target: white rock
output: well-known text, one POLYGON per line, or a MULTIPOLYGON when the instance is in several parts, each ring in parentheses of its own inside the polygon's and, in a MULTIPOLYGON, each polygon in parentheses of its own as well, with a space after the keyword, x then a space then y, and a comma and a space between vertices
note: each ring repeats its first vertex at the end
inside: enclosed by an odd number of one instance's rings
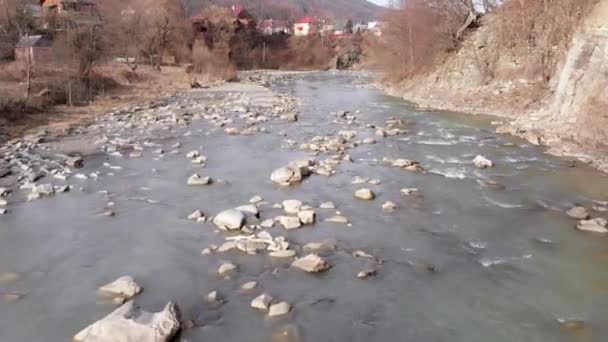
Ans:
POLYGON ((363 188, 356 191, 354 195, 357 198, 363 200, 371 200, 375 199, 375 195, 373 191, 372 190, 367 188, 363 188))
POLYGON ((301 223, 299 218, 297 217, 285 216, 281 216, 277 218, 279 222, 285 229, 291 230, 292 229, 296 229, 301 227, 301 223))
POLYGON ((273 171, 271 175, 271 180, 276 183, 282 186, 287 186, 298 183, 302 181, 303 177, 302 173, 300 169, 289 166, 285 167, 282 167, 273 171))
POLYGON ((256 286, 257 288, 258 283, 254 281, 250 281, 242 285, 241 288, 242 290, 247 291, 254 289, 256 286))
POLYGON ((235 209, 241 212, 247 216, 253 216, 258 217, 259 215, 259 210, 255 205, 251 204, 247 205, 240 206, 236 208, 235 209))
POLYGON ((415 188, 404 188, 399 191, 404 195, 408 196, 419 193, 419 189, 415 188))
POLYGON ((2 198, 0 198, 0 206, 7 206, 8 204, 7 200, 6 200, 2 198))
POLYGON ((277 251, 271 252, 270 251, 269 256, 276 258, 290 258, 295 256, 296 254, 297 253, 293 250, 283 250, 281 251, 277 251))
POLYGON ((485 168, 492 168, 494 165, 492 161, 484 157, 485 156, 478 155, 473 159, 473 163, 476 167, 484 169, 485 168))
POLYGON ((287 304, 289 303, 283 301, 283 302, 278 303, 270 306, 268 316, 270 317, 274 317, 284 315, 290 312, 291 308, 290 304, 287 304))
POLYGON ((335 209, 336 207, 334 203, 332 202, 324 202, 320 204, 320 209, 335 209))
POLYGON ((329 264, 325 260, 319 256, 315 254, 310 254, 294 261, 291 266, 302 270, 311 273, 315 273, 324 271, 330 268, 329 264))
POLYGON ((254 196, 254 197, 250 199, 249 203, 253 204, 257 204, 263 201, 264 199, 260 196, 254 196))
POLYGON ((196 158, 200 156, 200 152, 195 150, 191 151, 186 154, 186 157, 192 159, 196 158))
POLYGON ((266 229, 271 228, 274 226, 274 220, 270 219, 269 219, 260 223, 260 225, 261 227, 266 229))
POLYGON ((206 296, 208 301, 211 302, 219 302, 222 300, 220 294, 217 292, 219 291, 212 291, 206 296))
POLYGON ((230 209, 220 213, 213 219, 213 223, 219 228, 225 230, 238 230, 242 228, 245 224, 246 220, 246 216, 241 211, 234 209, 230 209))
POLYGON ((232 272, 237 270, 238 268, 237 266, 231 263, 225 263, 221 265, 218 270, 218 273, 223 276, 228 274, 232 272))
POLYGON ((580 220, 586 220, 590 217, 589 213, 586 208, 582 207, 574 207, 569 210, 566 213, 569 217, 580 220))
POLYGON ((300 210, 302 206, 303 205, 301 201, 297 200, 286 200, 282 202, 283 208, 287 214, 297 214, 300 210))
POLYGON ((162 312, 154 313, 145 312, 134 305, 133 301, 129 301, 104 318, 81 331, 72 339, 76 342, 169 342, 180 329, 178 309, 176 305, 172 303, 168 303, 162 312))
POLYGON ((303 225, 307 225, 314 224, 315 222, 316 215, 314 210, 303 210, 299 212, 298 213, 298 217, 303 225))
POLYGON ((261 310, 268 310, 270 304, 272 300, 271 296, 267 294, 263 294, 253 299, 251 303, 251 307, 261 310))
POLYGON ((577 229, 579 230, 589 232, 599 233, 603 234, 608 233, 608 221, 602 218, 595 218, 597 219, 586 220, 582 220, 578 222, 577 229))
POLYGON ((190 220, 199 221, 197 220, 204 217, 204 215, 200 210, 196 210, 196 211, 189 215, 188 218, 190 220))
POLYGON ((396 210, 397 209, 397 205, 391 201, 388 201, 382 205, 382 207, 383 211, 388 212, 392 212, 396 210))
POLYGON ((209 177, 203 177, 198 174, 194 174, 188 179, 187 184, 190 185, 196 186, 203 185, 208 185, 212 183, 212 179, 209 177))
POLYGON ((99 288, 98 290, 101 294, 113 297, 122 297, 128 300, 131 299, 142 291, 142 287, 139 286, 132 277, 128 276, 123 277, 119 278, 114 281, 99 288))
POLYGON ((233 241, 227 241, 218 247, 217 251, 221 253, 224 253, 232 250, 237 248, 237 242, 233 241))

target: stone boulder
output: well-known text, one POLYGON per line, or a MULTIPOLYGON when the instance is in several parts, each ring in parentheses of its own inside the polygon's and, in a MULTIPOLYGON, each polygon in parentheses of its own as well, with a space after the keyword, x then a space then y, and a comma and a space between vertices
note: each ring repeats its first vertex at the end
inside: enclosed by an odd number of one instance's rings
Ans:
POLYGON ((77 342, 168 342, 176 335, 180 328, 179 318, 179 308, 173 303, 169 302, 161 312, 154 313, 146 312, 135 306, 134 301, 129 301, 104 318, 94 323, 74 336, 73 340, 77 342))
POLYGON ((245 225, 246 221, 246 215, 241 211, 234 209, 230 209, 220 213, 213 219, 213 223, 219 228, 223 230, 239 230, 245 225))
POLYGON ((279 185, 284 186, 288 186, 299 183, 301 182, 303 178, 302 174, 299 169, 290 167, 291 166, 285 166, 287 167, 282 167, 273 171, 271 175, 271 180, 279 185))
POLYGON ((601 218, 595 218, 597 219, 585 220, 581 220, 578 224, 576 229, 587 232, 591 232, 604 234, 608 233, 608 220, 601 218))
POLYGON ((131 299, 142 291, 142 287, 138 285, 132 277, 128 276, 124 276, 119 278, 114 281, 99 288, 98 290, 100 294, 112 297, 121 297, 127 300, 131 299))
POLYGON ((322 272, 330 268, 330 266, 324 259, 319 256, 315 254, 310 254, 306 256, 296 260, 291 264, 291 266, 310 273, 315 273, 322 272))
POLYGON ((375 195, 373 191, 371 189, 367 188, 363 188, 356 191, 354 195, 357 198, 363 200, 371 200, 375 199, 375 195))
POLYGON ((590 217, 589 213, 586 208, 578 206, 572 208, 565 213, 570 217, 574 219, 582 220, 586 220, 590 217))
POLYGON ((209 185, 212 183, 212 179, 209 177, 203 177, 198 174, 195 174, 188 178, 187 184, 193 186, 205 185, 209 185))

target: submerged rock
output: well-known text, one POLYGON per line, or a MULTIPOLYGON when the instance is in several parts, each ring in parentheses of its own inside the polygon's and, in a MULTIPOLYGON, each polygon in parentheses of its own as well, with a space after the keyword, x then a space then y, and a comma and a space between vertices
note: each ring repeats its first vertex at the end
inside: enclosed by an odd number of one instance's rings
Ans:
POLYGON ((269 256, 276 258, 288 258, 295 257, 296 253, 294 250, 283 250, 281 251, 277 251, 271 252, 270 251, 269 256))
POLYGON ((357 277, 360 279, 368 279, 376 276, 377 275, 377 271, 373 269, 368 269, 370 270, 366 270, 360 271, 357 275, 357 277))
POLYGON ((142 291, 142 287, 138 285, 132 277, 128 276, 124 276, 119 278, 114 281, 99 288, 98 290, 101 294, 113 297, 121 297, 127 300, 130 300, 142 291))
POLYGON ((386 201, 382 206, 383 211, 389 213, 393 212, 397 209, 397 205, 391 201, 386 201))
POLYGON ((241 286, 241 290, 246 291, 248 291, 254 289, 256 286, 257 288, 258 283, 254 281, 251 281, 246 283, 242 285, 241 286))
POLYGON ((163 311, 155 313, 146 312, 136 307, 133 301, 129 301, 113 312, 101 320, 96 322, 75 335, 73 340, 78 342, 167 342, 171 340, 180 329, 179 316, 179 311, 177 306, 171 302, 166 305, 163 311))
POLYGON ((218 273, 223 276, 228 274, 237 270, 238 268, 237 266, 231 263, 225 263, 221 265, 218 270, 218 273))
POLYGON ((485 168, 492 168, 494 165, 492 161, 484 157, 485 156, 477 155, 473 160, 473 164, 478 168, 484 169, 485 168))
POLYGON ((330 268, 330 266, 324 259, 319 256, 315 254, 310 254, 302 258, 295 260, 291 265, 291 266, 302 270, 306 272, 312 273, 316 273, 324 271, 330 268))

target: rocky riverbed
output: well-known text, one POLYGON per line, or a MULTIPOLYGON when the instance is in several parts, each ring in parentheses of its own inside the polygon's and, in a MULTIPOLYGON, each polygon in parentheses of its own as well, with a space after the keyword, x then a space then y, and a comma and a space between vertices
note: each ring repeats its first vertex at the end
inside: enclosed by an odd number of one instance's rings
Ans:
POLYGON ((444 340, 469 341, 569 341, 573 336, 595 341, 608 337, 606 249, 608 206, 608 178, 601 173, 544 155, 535 145, 493 133, 489 118, 421 111, 369 87, 370 75, 351 73, 247 73, 245 81, 186 93, 99 116, 95 124, 59 134, 40 131, 1 146, 0 189, 0 341, 111 341, 119 335, 126 341, 319 341, 444 340))

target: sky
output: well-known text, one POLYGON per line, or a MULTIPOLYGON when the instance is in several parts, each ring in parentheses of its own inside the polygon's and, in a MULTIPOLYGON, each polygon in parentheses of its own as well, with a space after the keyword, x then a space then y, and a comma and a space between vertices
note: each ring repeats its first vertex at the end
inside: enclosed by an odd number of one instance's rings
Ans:
POLYGON ((375 3, 379 5, 386 6, 389 2, 389 0, 367 0, 374 3, 375 3))

